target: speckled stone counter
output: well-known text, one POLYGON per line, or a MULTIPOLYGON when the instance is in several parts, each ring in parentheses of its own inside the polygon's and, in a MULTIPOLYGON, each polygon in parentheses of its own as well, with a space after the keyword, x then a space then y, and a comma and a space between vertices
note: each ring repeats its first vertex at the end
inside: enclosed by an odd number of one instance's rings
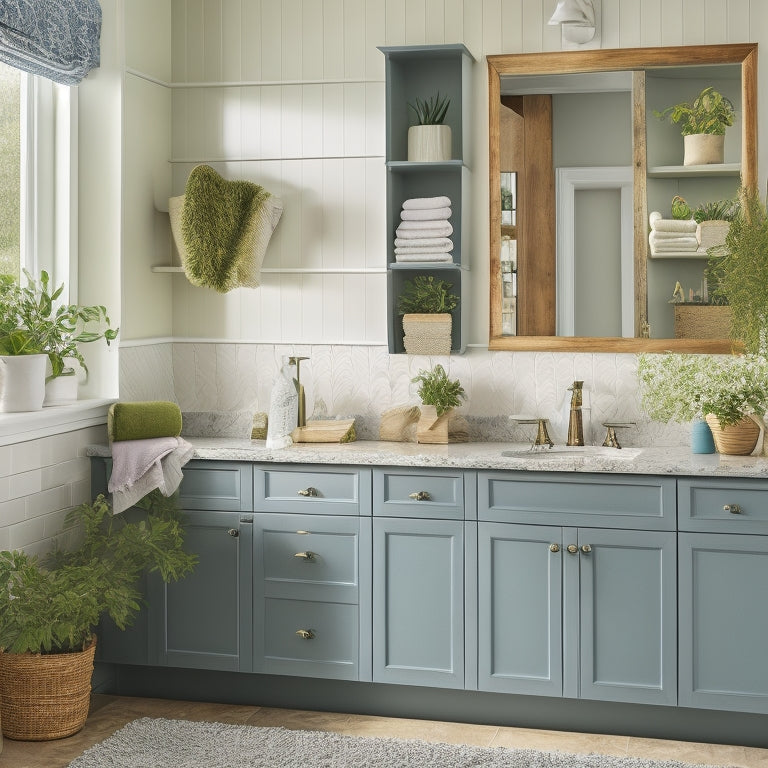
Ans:
MULTIPOLYGON (((768 478, 768 458, 692 454, 689 447, 659 448, 642 448, 638 454, 616 450, 615 455, 544 454, 532 456, 510 457, 501 455, 504 451, 526 452, 527 445, 495 442, 436 445, 371 441, 358 441, 346 444, 330 444, 304 443, 278 450, 267 449, 263 441, 233 438, 203 438, 187 437, 195 449, 194 459, 287 463, 424 467, 440 467, 462 469, 491 469, 495 470, 624 473, 651 475, 742 477, 768 478)), ((109 446, 91 446, 87 451, 89 456, 110 456, 109 446)))

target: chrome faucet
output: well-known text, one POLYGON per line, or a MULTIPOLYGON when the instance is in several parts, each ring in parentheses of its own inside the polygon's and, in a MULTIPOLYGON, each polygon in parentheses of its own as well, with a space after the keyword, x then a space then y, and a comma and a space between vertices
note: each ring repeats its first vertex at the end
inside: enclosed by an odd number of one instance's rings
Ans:
POLYGON ((570 412, 567 439, 566 444, 569 446, 584 446, 582 408, 583 392, 582 394, 583 381, 575 381, 567 390, 572 392, 570 407, 570 412))

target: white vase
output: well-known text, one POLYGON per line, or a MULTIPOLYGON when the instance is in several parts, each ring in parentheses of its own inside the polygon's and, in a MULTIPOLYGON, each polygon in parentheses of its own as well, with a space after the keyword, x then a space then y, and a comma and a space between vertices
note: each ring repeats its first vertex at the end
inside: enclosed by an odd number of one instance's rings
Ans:
POLYGON ((437 162, 450 160, 452 156, 451 144, 452 140, 451 128, 447 125, 417 125, 409 127, 408 134, 408 160, 415 162, 437 162))
POLYGON ((700 134, 684 135, 684 166, 695 165, 720 164, 724 162, 724 135, 700 134))
POLYGON ((42 410, 45 394, 45 371, 48 358, 44 353, 33 355, 0 356, 0 412, 21 412, 42 410))
POLYGON ((78 397, 78 389, 79 383, 77 375, 71 374, 56 377, 46 382, 45 387, 45 396, 43 404, 44 407, 67 405, 71 404, 77 401, 78 397))

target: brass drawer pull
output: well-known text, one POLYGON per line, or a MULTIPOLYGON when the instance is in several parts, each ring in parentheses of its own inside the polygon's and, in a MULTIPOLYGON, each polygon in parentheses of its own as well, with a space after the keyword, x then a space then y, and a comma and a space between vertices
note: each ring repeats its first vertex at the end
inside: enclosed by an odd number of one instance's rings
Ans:
POLYGON ((315 553, 308 551, 301 552, 296 552, 293 557, 301 559, 305 562, 309 562, 315 560, 315 553))
POLYGON ((315 634, 314 634, 313 630, 302 629, 298 629, 295 633, 297 635, 301 638, 305 640, 310 640, 315 638, 315 634))
POLYGON ((429 492, 425 491, 420 491, 409 494, 409 498, 410 498, 416 501, 430 501, 431 499, 429 492))
POLYGON ((581 548, 581 551, 586 554, 591 553, 592 549, 591 545, 587 544, 583 544, 581 548))
POLYGON ((549 548, 550 552, 554 553, 558 553, 560 550, 560 545, 556 543, 549 544, 549 548))
POLYGON ((571 544, 567 546, 567 550, 569 554, 575 554, 578 552, 578 548, 576 544, 571 544))
POLYGON ((310 486, 305 489, 301 489, 297 491, 298 495, 305 497, 315 497, 320 496, 316 488, 310 486))
POLYGON ((723 506, 723 510, 732 514, 742 514, 742 508, 737 504, 727 504, 723 506))

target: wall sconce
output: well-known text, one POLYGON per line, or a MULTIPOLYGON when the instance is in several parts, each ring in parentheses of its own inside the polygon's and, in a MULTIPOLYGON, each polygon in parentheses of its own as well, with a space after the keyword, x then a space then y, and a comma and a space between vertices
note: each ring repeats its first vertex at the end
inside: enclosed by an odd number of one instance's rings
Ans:
POLYGON ((558 0, 557 7, 547 24, 561 26, 562 49, 600 48, 600 32, 601 0, 558 0))

